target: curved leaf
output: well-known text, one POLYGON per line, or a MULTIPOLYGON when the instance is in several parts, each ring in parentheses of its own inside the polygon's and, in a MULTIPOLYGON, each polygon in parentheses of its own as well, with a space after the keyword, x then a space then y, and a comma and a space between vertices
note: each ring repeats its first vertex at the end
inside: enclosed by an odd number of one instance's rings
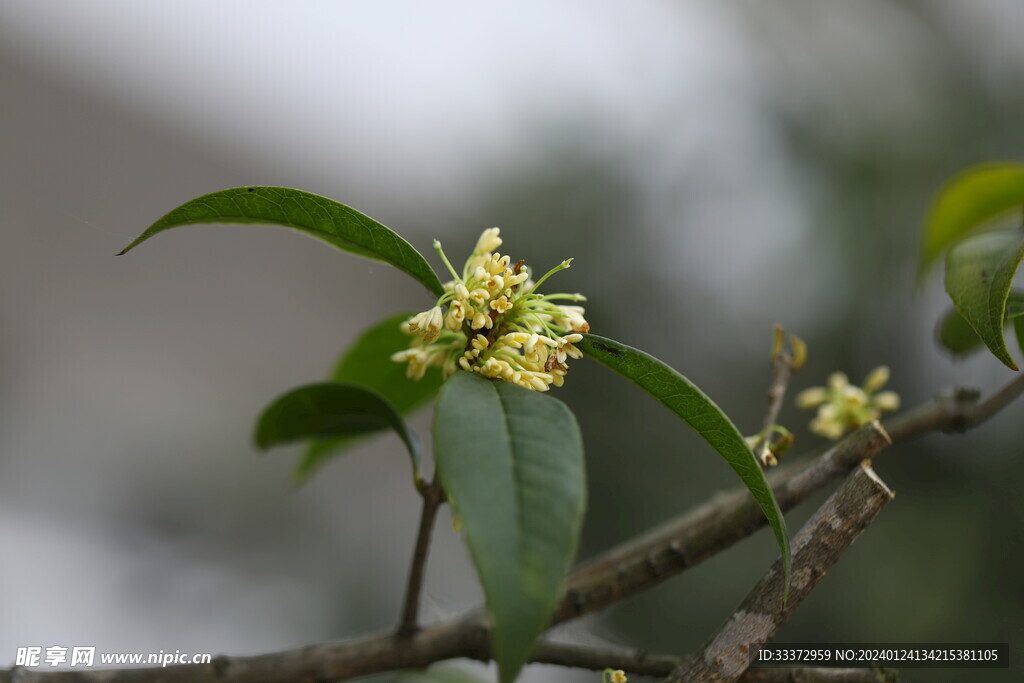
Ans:
POLYGON ((1019 315, 1014 318, 1014 326, 1015 334, 1018 344, 1019 349, 1024 353, 1024 315, 1019 315))
POLYGON ((321 196, 299 190, 280 187, 255 186, 227 189, 198 197, 174 209, 151 226, 120 253, 126 253, 142 242, 163 231, 180 226, 198 224, 264 224, 288 227, 323 241, 342 250, 367 258, 388 263, 407 273, 436 295, 443 294, 443 287, 437 276, 420 253, 396 233, 365 215, 343 204, 321 196))
POLYGON ((1024 204, 1024 164, 1008 162, 984 164, 967 169, 953 178, 942 187, 932 205, 926 221, 922 242, 920 273, 922 276, 942 253, 980 226, 1011 212, 1020 212, 1024 204))
POLYGON ((257 447, 264 450, 275 446, 311 438, 344 436, 364 434, 388 428, 393 429, 404 442, 412 460, 414 475, 418 480, 421 455, 418 440, 389 402, 377 393, 353 384, 327 382, 301 386, 279 397, 264 410, 258 421, 254 439, 257 447))
MULTIPOLYGON (((401 331, 400 325, 411 317, 414 313, 401 313, 388 318, 365 330, 340 357, 330 375, 331 380, 359 385, 377 392, 401 415, 408 415, 431 400, 440 388, 442 381, 440 369, 433 366, 419 382, 406 377, 406 364, 389 360, 392 354, 409 347, 411 337, 401 331)), ((296 469, 296 478, 302 482, 331 457, 362 439, 366 434, 314 440, 305 450, 296 469)))
MULTIPOLYGON (((952 307, 944 315, 937 329, 937 338, 940 345, 955 356, 967 355, 975 351, 983 345, 983 341, 956 308, 952 307)), ((1018 290, 1012 290, 1009 295, 1006 307, 1006 322, 1024 316, 1024 291, 1018 290)))
POLYGON ((946 259, 946 289, 959 311, 994 355, 1012 370, 1018 369, 1007 348, 1003 333, 1006 317, 1006 306, 1013 278, 1024 255, 1024 231, 1014 231, 983 234, 962 242, 948 252, 946 259))
POLYGON ((773 531, 782 555, 787 597, 789 588, 791 557, 785 520, 759 463, 737 428, 718 406, 689 380, 665 363, 642 351, 610 339, 587 333, 576 345, 584 354, 620 374, 639 386, 681 418, 718 452, 743 481, 764 513, 773 531))
POLYGON ((494 626, 494 648, 502 683, 513 681, 528 657, 535 640, 547 628, 563 586, 564 578, 576 551, 585 507, 585 480, 582 439, 575 418, 567 406, 552 397, 504 382, 485 379, 476 374, 458 371, 441 388, 434 420, 434 447, 438 475, 463 526, 463 532, 482 584, 494 626))

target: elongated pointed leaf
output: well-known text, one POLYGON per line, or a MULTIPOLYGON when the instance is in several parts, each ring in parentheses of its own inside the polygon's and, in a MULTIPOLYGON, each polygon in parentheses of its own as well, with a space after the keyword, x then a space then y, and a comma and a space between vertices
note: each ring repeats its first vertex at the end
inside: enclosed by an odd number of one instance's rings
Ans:
POLYGON ((1015 334, 1019 348, 1024 355, 1024 315, 1017 315, 1013 321, 1015 334))
POLYGON ((1012 370, 1018 369, 1007 348, 1004 336, 1007 302, 1013 278, 1024 255, 1024 231, 1014 231, 983 234, 962 242, 948 252, 946 259, 946 289, 959 311, 994 355, 1012 370))
POLYGON ((1014 318, 1014 334, 1017 338, 1017 346, 1024 354, 1024 315, 1019 315, 1014 318))
POLYGON ((585 504, 585 482, 582 439, 573 414, 563 403, 549 396, 500 381, 487 380, 476 374, 458 371, 442 386, 434 418, 434 446, 438 475, 463 525, 464 536, 483 586, 487 606, 494 623, 494 647, 502 683, 512 682, 528 657, 535 640, 547 627, 563 587, 564 579, 577 548, 585 504))
POLYGON ((639 386, 681 418, 718 452, 743 481, 764 513, 774 533, 782 555, 788 593, 791 557, 785 520, 759 463, 737 428, 719 407, 688 379, 663 362, 642 351, 610 339, 587 333, 576 346, 586 355, 618 373, 639 386))
MULTIPOLYGON (((970 324, 955 307, 951 307, 943 317, 938 328, 937 335, 940 345, 955 356, 967 355, 983 347, 983 341, 970 324)), ((1009 295, 1006 307, 1006 324, 1024 315, 1024 291, 1018 290, 1012 290, 1009 295)))
POLYGON ((418 440, 389 402, 377 393, 353 384, 326 382, 302 386, 282 395, 267 407, 258 420, 255 435, 256 445, 262 449, 312 438, 332 437, 363 434, 389 428, 394 430, 405 444, 413 464, 414 476, 418 478, 421 455, 418 440))
POLYGON ((976 229, 1003 216, 1015 213, 1019 214, 1024 206, 1024 163, 989 163, 969 168, 953 178, 940 190, 933 203, 926 221, 922 242, 920 269, 922 276, 944 251, 963 239, 976 229))
POLYGON ((420 253, 396 233, 365 215, 339 202, 301 190, 279 187, 255 186, 228 189, 201 196, 174 209, 151 226, 120 253, 126 253, 142 242, 163 231, 180 226, 199 224, 257 224, 276 225, 294 229, 345 251, 370 259, 388 263, 407 273, 436 295, 443 294, 443 288, 437 276, 420 253))
MULTIPOLYGON (((338 360, 330 376, 331 380, 359 385, 379 393, 400 415, 407 415, 429 402, 436 394, 442 383, 440 368, 430 368, 421 380, 412 380, 406 376, 406 364, 389 360, 392 354, 409 347, 411 337, 401 331, 400 325, 411 317, 413 313, 401 313, 383 320, 366 330, 338 360)), ((314 440, 306 449, 296 469, 296 480, 303 481, 330 458, 365 438, 369 434, 362 434, 314 440)))

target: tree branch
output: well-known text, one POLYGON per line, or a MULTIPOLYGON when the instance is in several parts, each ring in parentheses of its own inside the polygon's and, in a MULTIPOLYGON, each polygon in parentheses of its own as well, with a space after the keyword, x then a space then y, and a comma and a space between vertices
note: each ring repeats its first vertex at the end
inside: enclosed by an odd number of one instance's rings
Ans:
MULTIPOLYGON (((336 680, 408 668, 420 668, 441 660, 463 657, 482 660, 489 658, 490 629, 478 610, 457 619, 421 629, 408 638, 389 635, 315 645, 292 650, 249 657, 219 657, 211 664, 152 668, 46 672, 18 667, 0 672, 0 683, 175 683, 211 681, 239 683, 336 680)), ((569 589, 556 614, 556 623, 599 609, 654 586, 750 534, 765 524, 757 512, 753 521, 739 510, 751 504, 746 490, 717 495, 710 502, 646 534, 608 550, 575 571, 568 580, 569 589), (724 526, 717 514, 733 515, 731 524, 741 524, 739 533, 724 526), (703 539, 701 543, 683 545, 688 538, 703 539)), ((866 426, 816 457, 779 467, 768 476, 785 510, 826 486, 886 445, 879 429, 866 426)), ((963 431, 985 422, 1024 391, 1024 375, 978 404, 976 392, 957 391, 887 421, 884 428, 895 441, 903 441, 932 430, 963 431)), ((748 679, 766 681, 817 681, 823 678, 793 678, 805 670, 793 670, 790 678, 748 679)))
MULTIPOLYGON (((555 614, 555 624, 593 612, 659 584, 713 556, 766 525, 766 520, 744 487, 725 493, 719 493, 706 503, 647 532, 624 542, 587 561, 572 573, 567 583, 567 593, 555 614)), ((767 477, 784 512, 843 477, 862 460, 873 458, 889 443, 902 442, 931 431, 963 432, 986 422, 1024 392, 1023 374, 980 403, 977 390, 959 389, 945 393, 930 402, 904 412, 886 421, 880 430, 875 422, 858 430, 815 457, 794 461, 773 469, 767 477)))
MULTIPOLYGON (((556 611, 555 623, 578 617, 601 609, 657 585, 711 557, 766 525, 765 516, 745 487, 741 487, 726 493, 720 493, 703 505, 664 525, 601 554, 573 572, 568 581, 566 595, 556 611)), ((889 438, 876 421, 852 434, 817 458, 779 469, 769 477, 781 510, 786 511, 845 475, 862 460, 872 457, 889 444, 889 438)))
POLYGON ((899 673, 893 670, 871 669, 798 668, 780 668, 776 669, 750 669, 739 679, 743 683, 896 683, 900 680, 899 673))
MULTIPOLYGON (((678 657, 650 654, 642 650, 597 649, 540 640, 535 650, 531 662, 601 671, 608 669, 620 669, 631 675, 640 675, 660 677, 668 676, 677 668, 688 661, 678 657)), ((739 679, 740 683, 896 683, 900 679, 895 671, 883 671, 868 669, 783 668, 749 669, 739 679)))
POLYGON ((784 601, 784 578, 780 561, 776 561, 717 633, 704 644, 690 659, 689 664, 679 668, 667 679, 667 683, 730 683, 739 679, 754 660, 758 647, 770 641, 800 603, 893 497, 893 493, 875 474, 868 463, 864 462, 849 476, 841 487, 816 511, 792 541, 793 559, 792 585, 788 601, 784 601))
POLYGON ((1005 385, 984 401, 979 402, 979 394, 975 389, 958 388, 942 394, 929 403, 903 413, 888 420, 885 425, 894 442, 900 442, 934 430, 949 432, 963 432, 974 428, 990 419, 1024 392, 1024 372, 1016 379, 1005 385))
POLYGON ((616 669, 623 670, 631 674, 664 677, 685 662, 682 658, 662 655, 653 655, 641 650, 625 650, 618 648, 592 648, 541 640, 533 651, 532 662, 601 671, 608 669, 616 669))
POLYGON ((209 664, 123 669, 70 670, 47 672, 16 667, 0 674, 0 683, 192 683, 204 681, 227 683, 314 683, 341 680, 393 670, 424 667, 436 661, 460 657, 487 660, 489 645, 489 630, 480 619, 462 619, 423 629, 408 637, 391 634, 337 643, 320 644, 274 653, 245 657, 217 657, 209 664))
POLYGON ((437 512, 444 499, 444 494, 436 475, 434 481, 423 490, 423 504, 418 532, 413 554, 402 614, 397 633, 404 638, 418 631, 418 615, 425 565, 437 512))

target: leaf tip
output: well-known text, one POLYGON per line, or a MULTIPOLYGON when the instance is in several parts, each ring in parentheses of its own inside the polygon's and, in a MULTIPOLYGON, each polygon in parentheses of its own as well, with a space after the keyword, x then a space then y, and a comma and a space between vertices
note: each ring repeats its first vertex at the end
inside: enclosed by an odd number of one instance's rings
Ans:
POLYGON ((255 449, 260 452, 265 452, 271 448, 274 444, 272 439, 268 435, 264 433, 264 429, 262 424, 258 424, 252 439, 255 449))
POLYGON ((1007 367, 1015 372, 1019 371, 1019 367, 1007 349, 1004 336, 1001 331, 998 337, 990 343, 989 340, 985 342, 989 349, 995 357, 1007 367))

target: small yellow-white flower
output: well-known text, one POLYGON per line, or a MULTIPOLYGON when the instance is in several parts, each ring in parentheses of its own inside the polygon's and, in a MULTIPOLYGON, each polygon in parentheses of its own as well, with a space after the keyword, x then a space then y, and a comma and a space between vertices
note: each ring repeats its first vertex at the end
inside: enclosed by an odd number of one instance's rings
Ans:
POLYGON ((418 314, 408 321, 409 330, 414 333, 420 335, 429 343, 437 340, 440 334, 443 322, 443 316, 441 306, 436 306, 431 309, 418 314))
POLYGON ((498 298, 491 301, 489 305, 491 309, 496 311, 500 314, 504 314, 512 307, 512 303, 509 301, 507 296, 503 295, 498 298))
POLYGON ((424 375, 428 366, 428 354, 421 348, 412 348, 395 353, 391 356, 391 360, 398 362, 406 362, 407 366, 406 373, 408 377, 417 380, 421 379, 424 375))
POLYGON ((870 372, 860 387, 851 385, 847 376, 841 372, 834 372, 828 377, 827 387, 815 387, 804 390, 796 398, 796 405, 802 409, 818 409, 817 414, 810 424, 811 431, 834 440, 855 429, 879 418, 882 413, 898 410, 900 403, 899 397, 894 391, 880 391, 890 379, 889 367, 880 366, 870 372))
POLYGON ((451 303, 445 320, 445 328, 456 333, 461 330, 469 308, 462 300, 456 300, 451 303))

